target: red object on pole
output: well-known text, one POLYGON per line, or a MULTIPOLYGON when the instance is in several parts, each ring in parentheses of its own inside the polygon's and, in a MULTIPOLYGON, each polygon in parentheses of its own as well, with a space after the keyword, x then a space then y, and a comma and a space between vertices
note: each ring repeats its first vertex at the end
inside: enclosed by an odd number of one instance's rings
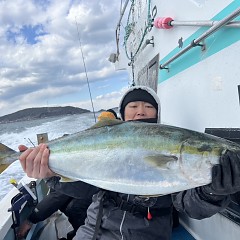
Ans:
POLYGON ((172 25, 171 27, 171 21, 172 21, 174 20, 170 17, 157 17, 157 19, 156 17, 154 21, 154 25, 156 28, 163 29, 169 29, 173 27, 172 25))

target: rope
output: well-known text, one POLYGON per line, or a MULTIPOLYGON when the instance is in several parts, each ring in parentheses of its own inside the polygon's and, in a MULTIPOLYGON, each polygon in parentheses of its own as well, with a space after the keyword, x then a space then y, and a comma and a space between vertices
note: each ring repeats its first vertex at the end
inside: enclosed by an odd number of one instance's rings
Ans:
POLYGON ((85 73, 88 86, 89 93, 92 107, 93 112, 95 121, 96 124, 97 119, 96 121, 96 116, 93 103, 91 92, 89 81, 87 71, 84 57, 82 48, 82 44, 81 43, 79 30, 78 25, 76 19, 75 17, 75 20, 78 34, 79 45, 81 52, 83 62, 84 66, 84 69, 85 73))
POLYGON ((135 57, 139 51, 141 47, 148 30, 151 29, 152 25, 152 22, 150 10, 151 0, 148 0, 147 20, 147 24, 144 30, 142 37, 138 46, 135 52, 136 53, 132 53, 131 51, 131 56, 129 56, 129 54, 127 50, 127 41, 130 35, 133 30, 134 25, 135 25, 134 21, 131 23, 129 23, 129 19, 130 19, 131 12, 134 12, 134 0, 132 0, 132 3, 130 7, 129 14, 127 20, 127 24, 125 28, 124 44, 125 48, 125 52, 128 59, 132 61, 135 57))

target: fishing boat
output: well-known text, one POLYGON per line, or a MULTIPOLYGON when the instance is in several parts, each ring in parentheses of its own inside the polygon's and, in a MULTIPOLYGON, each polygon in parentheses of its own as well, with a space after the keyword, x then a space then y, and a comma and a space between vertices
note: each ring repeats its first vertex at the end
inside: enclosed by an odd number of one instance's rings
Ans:
MULTIPOLYGON (((173 0, 164 1, 158 0, 126 0, 122 6, 120 15, 116 27, 116 51, 110 55, 109 59, 115 66, 116 70, 125 70, 129 72, 130 85, 144 85, 150 87, 157 92, 161 102, 161 122, 167 124, 208 133, 225 138, 240 144, 240 69, 238 65, 238 54, 240 50, 240 0, 183 0, 179 1, 173 0)), ((180 231, 175 239, 220 240, 230 239, 235 240, 240 238, 240 206, 239 199, 233 197, 232 201, 227 209, 207 219, 201 220, 190 219, 182 213, 179 217, 181 226, 175 231, 180 231)), ((1 202, 0 238, 6 240, 15 239, 15 226, 25 218, 36 202, 36 196, 40 200, 47 191, 43 181, 37 181, 30 179, 24 179, 27 184, 20 185, 16 188, 12 189, 9 193, 1 202)), ((39 224, 32 228, 26 239, 36 239, 36 232, 43 227, 39 224)))
MULTIPOLYGON (((115 64, 116 70, 126 69, 129 73, 132 85, 145 85, 155 90, 158 94, 161 104, 161 122, 167 124, 204 132, 225 138, 240 144, 240 82, 239 78, 240 72, 237 53, 240 52, 240 0, 224 0, 220 1, 214 0, 210 1, 204 0, 161 1, 157 0, 137 0, 135 1, 125 1, 116 29, 116 51, 110 55, 109 60, 115 64)), ((207 219, 199 221, 180 215, 180 223, 194 239, 211 240, 239 239, 240 231, 240 201, 234 196, 232 202, 226 210, 207 219)), ((184 239, 189 239, 187 233, 184 239)))

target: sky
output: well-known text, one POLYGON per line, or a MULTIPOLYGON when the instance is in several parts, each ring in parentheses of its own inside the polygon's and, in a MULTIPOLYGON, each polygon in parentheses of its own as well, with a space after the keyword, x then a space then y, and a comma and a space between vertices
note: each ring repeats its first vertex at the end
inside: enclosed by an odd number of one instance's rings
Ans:
POLYGON ((126 70, 116 71, 114 65, 108 61, 110 54, 116 52, 115 30, 120 16, 121 0, 116 0, 0 0, 0 117, 26 108, 60 106, 75 106, 93 111, 87 80, 88 79, 95 112, 102 109, 117 107, 121 97, 129 85, 129 76, 126 70), (87 70, 85 73, 84 62, 87 70))

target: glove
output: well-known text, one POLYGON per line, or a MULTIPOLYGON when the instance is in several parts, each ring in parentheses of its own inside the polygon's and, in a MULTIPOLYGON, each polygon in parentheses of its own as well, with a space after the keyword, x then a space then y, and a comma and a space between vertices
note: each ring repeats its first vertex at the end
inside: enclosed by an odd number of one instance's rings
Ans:
POLYGON ((212 171, 212 183, 208 185, 201 187, 203 192, 212 195, 228 195, 233 194, 239 191, 240 191, 240 151, 235 152, 231 151, 226 151, 226 153, 221 156, 220 160, 220 164, 213 166, 212 171))

